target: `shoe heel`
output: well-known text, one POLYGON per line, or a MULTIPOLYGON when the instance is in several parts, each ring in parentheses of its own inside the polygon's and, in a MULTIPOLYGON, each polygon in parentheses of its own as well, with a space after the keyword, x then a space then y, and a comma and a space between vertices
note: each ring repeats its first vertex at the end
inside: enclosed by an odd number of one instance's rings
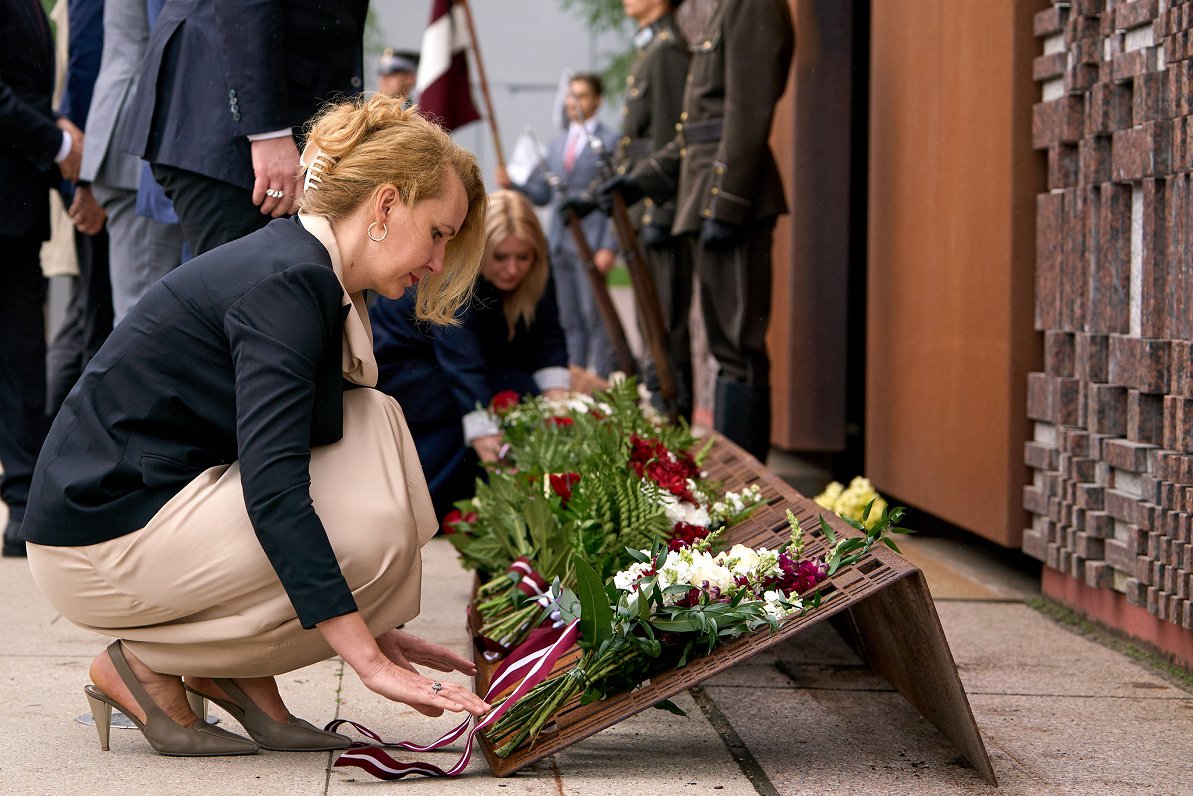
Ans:
POLYGON ((200 721, 206 723, 207 719, 207 698, 191 690, 187 690, 186 693, 187 700, 192 710, 200 721))
POLYGON ((98 736, 100 745, 102 751, 109 751, 109 745, 111 718, 112 706, 85 691, 98 736))

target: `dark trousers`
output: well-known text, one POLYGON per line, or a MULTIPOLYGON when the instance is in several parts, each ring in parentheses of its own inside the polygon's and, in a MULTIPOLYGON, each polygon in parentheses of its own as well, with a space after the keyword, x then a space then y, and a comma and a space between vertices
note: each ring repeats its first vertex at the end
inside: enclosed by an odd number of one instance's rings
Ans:
POLYGON ((66 315, 47 352, 47 391, 46 414, 52 419, 87 365, 111 332, 113 324, 113 302, 109 268, 109 239, 106 229, 90 236, 75 230, 75 246, 79 273, 66 315))
POLYGON ((35 461, 45 437, 46 357, 44 311, 46 281, 41 272, 39 255, 42 242, 39 235, 17 236, 0 236, 0 463, 4 471, 0 481, 0 496, 8 506, 11 520, 23 518, 35 461))
POLYGON ((171 166, 152 164, 153 175, 173 204, 185 239, 195 256, 263 228, 273 218, 260 212, 259 207, 253 204, 250 191, 235 185, 171 166))
MULTIPOLYGON (((668 245, 657 247, 643 247, 646 266, 653 279, 658 297, 666 339, 664 343, 676 389, 676 409, 680 416, 690 419, 693 406, 693 371, 689 323, 692 295, 692 256, 690 243, 682 237, 670 239, 668 245)), ((650 347, 646 346, 646 362, 644 368, 644 382, 654 397, 654 404, 657 409, 664 409, 659 392, 659 379, 650 347)), ((639 323, 644 340, 648 340, 639 311, 639 323)))
POLYGON ((775 219, 771 217, 747 223, 741 243, 721 250, 701 247, 696 234, 688 235, 700 289, 700 297, 710 349, 718 364, 714 427, 764 463, 769 449, 770 415, 769 359, 765 339, 771 312, 771 251, 775 219))

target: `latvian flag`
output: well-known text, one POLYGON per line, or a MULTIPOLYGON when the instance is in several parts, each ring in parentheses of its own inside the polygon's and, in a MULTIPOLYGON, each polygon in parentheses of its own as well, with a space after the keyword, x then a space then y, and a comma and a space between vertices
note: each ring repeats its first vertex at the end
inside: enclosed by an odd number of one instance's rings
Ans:
POLYGON ((453 130, 480 118, 471 96, 466 53, 470 44, 464 3, 450 0, 434 0, 429 23, 422 40, 420 59, 415 89, 422 114, 449 130, 453 130))

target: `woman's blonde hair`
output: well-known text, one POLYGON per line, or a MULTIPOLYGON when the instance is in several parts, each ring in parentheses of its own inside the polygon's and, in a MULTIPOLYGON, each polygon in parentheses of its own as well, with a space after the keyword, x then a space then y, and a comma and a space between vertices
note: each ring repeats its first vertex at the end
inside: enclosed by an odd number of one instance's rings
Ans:
POLYGON ((503 309, 511 340, 518 321, 522 320, 528 327, 533 321, 536 307, 546 288, 549 274, 549 262, 548 245, 538 218, 531 204, 525 196, 513 190, 499 190, 489 195, 489 207, 485 225, 485 242, 484 259, 488 259, 497 245, 508 236, 513 236, 531 245, 534 251, 534 261, 519 286, 502 298, 503 309))
POLYGON ((420 319, 440 324, 456 324, 455 312, 470 299, 479 271, 484 244, 484 224, 487 202, 483 180, 474 155, 457 144, 443 129, 419 115, 416 107, 403 108, 400 100, 380 94, 326 106, 308 125, 305 173, 308 187, 303 193, 300 211, 325 216, 334 221, 348 216, 365 201, 372 201, 383 184, 395 185, 401 201, 411 209, 420 200, 440 196, 448 174, 454 172, 462 182, 468 198, 468 212, 461 228, 447 245, 444 269, 419 281, 415 313, 420 319))

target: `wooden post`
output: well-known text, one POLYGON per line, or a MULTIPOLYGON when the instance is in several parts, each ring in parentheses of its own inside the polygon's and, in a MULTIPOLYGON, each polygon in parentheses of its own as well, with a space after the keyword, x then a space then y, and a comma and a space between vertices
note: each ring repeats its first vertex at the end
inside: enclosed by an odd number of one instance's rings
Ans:
POLYGON ((612 218, 631 279, 647 345, 653 359, 661 398, 666 412, 672 423, 677 422, 678 417, 676 384, 668 351, 668 333, 664 323, 656 285, 642 255, 637 235, 630 220, 624 198, 618 190, 612 193, 612 218))
POLYGON ((469 4, 466 0, 454 0, 463 9, 472 51, 476 65, 478 78, 486 111, 486 115, 494 142, 497 162, 500 168, 505 169, 504 153, 498 129, 483 61, 469 4))

